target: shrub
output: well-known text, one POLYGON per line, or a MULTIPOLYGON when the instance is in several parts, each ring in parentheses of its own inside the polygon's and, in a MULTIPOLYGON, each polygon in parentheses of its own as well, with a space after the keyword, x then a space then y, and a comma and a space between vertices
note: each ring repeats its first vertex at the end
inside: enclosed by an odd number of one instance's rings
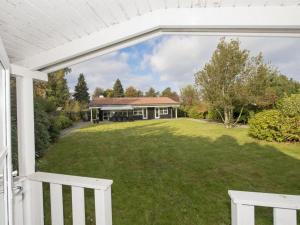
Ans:
POLYGON ((287 96, 281 99, 277 102, 276 107, 282 112, 284 116, 289 117, 295 117, 300 115, 300 94, 294 94, 289 97, 287 96))
POLYGON ((249 130, 249 134, 252 136, 262 140, 272 141, 274 140, 279 142, 288 141, 300 141, 300 116, 290 118, 283 115, 281 111, 277 110, 266 110, 256 114, 249 122, 250 129, 249 130))
POLYGON ((219 114, 216 110, 209 110, 206 117, 207 119, 217 121, 222 121, 222 120, 219 114))
POLYGON ((200 111, 198 106, 193 106, 189 108, 188 107, 187 113, 189 118, 199 119, 203 119, 204 117, 204 112, 200 111))
POLYGON ((58 122, 57 117, 50 117, 50 125, 49 129, 48 129, 51 141, 51 143, 53 143, 57 141, 59 137, 60 133, 60 124, 58 122))
POLYGON ((68 116, 62 115, 58 115, 60 116, 56 117, 55 122, 58 128, 61 129, 65 129, 71 126, 72 126, 73 123, 72 120, 67 117, 68 116))
POLYGON ((250 129, 249 130, 250 135, 259 139, 263 140, 272 141, 272 140, 281 141, 280 124, 282 115, 281 114, 278 110, 265 110, 255 115, 254 118, 250 119, 249 122, 250 129))
POLYGON ((48 130, 50 126, 50 122, 47 114, 44 110, 42 106, 39 102, 40 101, 36 101, 34 106, 35 126, 35 150, 36 156, 37 158, 42 157, 47 148, 49 147, 50 143, 50 136, 48 130))

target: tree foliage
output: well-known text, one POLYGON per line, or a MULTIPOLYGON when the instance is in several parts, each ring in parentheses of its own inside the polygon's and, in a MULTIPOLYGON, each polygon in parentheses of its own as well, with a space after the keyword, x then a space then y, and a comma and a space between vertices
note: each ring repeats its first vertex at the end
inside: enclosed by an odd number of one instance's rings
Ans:
POLYGON ((75 93, 73 95, 74 99, 81 103, 82 104, 87 104, 89 102, 90 98, 88 91, 87 83, 86 83, 84 75, 81 73, 78 78, 78 81, 76 86, 75 87, 75 93))
POLYGON ((117 79, 114 84, 113 89, 113 97, 124 97, 124 90, 120 80, 118 79, 117 79))
POLYGON ((264 108, 271 107, 275 102, 277 98, 276 89, 272 85, 271 78, 279 77, 281 76, 278 71, 269 64, 264 63, 262 53, 254 57, 250 57, 248 50, 242 49, 240 47, 240 42, 237 40, 232 40, 227 42, 222 38, 213 54, 211 59, 204 67, 204 68, 195 75, 195 82, 200 88, 204 100, 209 103, 212 108, 218 112, 226 127, 231 127, 238 122, 243 112, 243 109, 249 105, 254 105, 260 108, 264 108), (239 112, 236 121, 234 121, 234 112, 238 110, 239 112))
POLYGON ((65 68, 48 74, 48 80, 46 90, 46 95, 49 101, 53 102, 56 106, 63 106, 65 103, 70 97, 69 89, 67 83, 67 81, 65 77, 71 70, 70 68, 65 68))
POLYGON ((198 91, 195 87, 191 85, 188 85, 184 87, 180 90, 180 95, 181 103, 184 107, 188 106, 189 107, 198 104, 200 101, 200 96, 198 91))
POLYGON ((148 97, 155 97, 159 96, 159 92, 157 92, 154 88, 150 87, 148 91, 145 92, 145 96, 148 97))
POLYGON ((143 96, 143 95, 142 91, 141 91, 137 89, 132 86, 130 86, 126 88, 125 93, 125 97, 138 97, 143 96))
POLYGON ((99 96, 104 96, 104 91, 105 93, 104 89, 100 88, 101 87, 96 87, 93 93, 92 98, 93 99, 101 97, 99 96))
POLYGON ((104 97, 114 97, 114 93, 113 90, 108 88, 108 90, 107 88, 104 92, 104 97))
POLYGON ((161 96, 164 97, 168 97, 176 101, 179 101, 179 97, 176 91, 171 91, 173 90, 169 87, 165 88, 161 93, 161 96))

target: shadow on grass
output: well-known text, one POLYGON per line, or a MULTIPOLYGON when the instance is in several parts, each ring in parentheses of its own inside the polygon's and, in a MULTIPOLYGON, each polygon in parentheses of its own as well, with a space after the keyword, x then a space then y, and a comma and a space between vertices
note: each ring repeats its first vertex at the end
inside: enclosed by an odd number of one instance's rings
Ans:
MULTIPOLYGON (((195 131, 187 129, 186 132, 181 132, 181 128, 165 121, 146 124, 140 123, 106 124, 83 129, 63 139, 59 143, 52 147, 40 165, 40 170, 50 172, 111 179, 115 181, 112 187, 113 219, 113 225, 200 225, 230 225, 230 201, 227 191, 231 189, 236 190, 296 194, 300 194, 300 161, 288 156, 271 146, 264 146, 254 142, 241 144, 233 136, 223 135, 214 139, 205 137, 195 131)), ((93 193, 89 191, 86 194, 86 202, 87 224, 95 224, 94 215, 93 193)), ((272 212, 268 209, 258 209, 256 225, 265 225, 272 224, 272 212)), ((65 190, 65 224, 71 224, 70 190, 65 190)), ((49 195, 45 194, 46 206, 49 210, 49 195)), ((49 223, 49 211, 46 219, 49 223)))

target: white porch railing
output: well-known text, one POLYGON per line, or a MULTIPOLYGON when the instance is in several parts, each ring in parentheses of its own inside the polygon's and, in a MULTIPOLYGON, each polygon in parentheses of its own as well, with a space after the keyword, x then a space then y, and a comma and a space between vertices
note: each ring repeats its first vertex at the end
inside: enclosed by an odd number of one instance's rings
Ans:
POLYGON ((273 225, 297 225, 297 210, 300 210, 300 196, 288 195, 275 194, 261 193, 252 192, 232 191, 228 191, 231 198, 231 207, 232 225, 255 225, 255 218, 254 207, 256 206, 269 207, 273 208, 273 225))
POLYGON ((90 178, 48 173, 38 172, 28 176, 32 193, 34 197, 33 200, 33 208, 34 216, 33 220, 35 225, 44 225, 43 193, 43 183, 49 183, 50 187, 51 221, 52 225, 64 225, 63 195, 62 186, 64 185, 71 186, 72 202, 72 213, 73 225, 85 225, 85 201, 84 190, 85 188, 94 189, 95 205, 95 213, 96 225, 112 225, 111 189, 112 180, 90 178))

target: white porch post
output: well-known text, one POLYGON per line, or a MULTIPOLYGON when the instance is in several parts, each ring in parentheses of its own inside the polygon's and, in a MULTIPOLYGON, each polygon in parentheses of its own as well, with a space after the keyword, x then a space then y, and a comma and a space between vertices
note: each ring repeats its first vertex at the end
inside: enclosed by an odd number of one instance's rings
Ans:
POLYGON ((178 108, 176 106, 175 115, 176 120, 177 118, 177 112, 178 108))
POLYGON ((33 81, 31 77, 16 77, 17 97, 17 107, 18 129, 18 135, 19 173, 20 176, 26 176, 31 174, 35 172, 35 147, 34 124, 34 113, 33 90, 33 81))
MULTIPOLYGON (((17 104, 17 115, 18 137, 18 152, 19 176, 23 177, 27 177, 35 172, 35 144, 34 121, 34 109, 33 86, 33 79, 47 80, 47 74, 35 71, 31 71, 25 68, 13 65, 11 65, 11 73, 16 76, 17 104)), ((36 186, 32 184, 33 183, 26 178, 23 185, 23 225, 42 225, 42 219, 38 220, 38 217, 43 209, 41 202, 37 201, 37 190, 36 186)))
MULTIPOLYGON (((35 147, 34 124, 34 113, 33 90, 33 81, 31 77, 16 77, 17 97, 17 107, 18 135, 19 175, 25 177, 35 172, 35 147)), ((26 179, 23 186, 24 194, 23 210, 24 220, 24 225, 31 225, 33 221, 33 212, 34 210, 32 205, 34 193, 32 193, 31 182, 26 179)))

